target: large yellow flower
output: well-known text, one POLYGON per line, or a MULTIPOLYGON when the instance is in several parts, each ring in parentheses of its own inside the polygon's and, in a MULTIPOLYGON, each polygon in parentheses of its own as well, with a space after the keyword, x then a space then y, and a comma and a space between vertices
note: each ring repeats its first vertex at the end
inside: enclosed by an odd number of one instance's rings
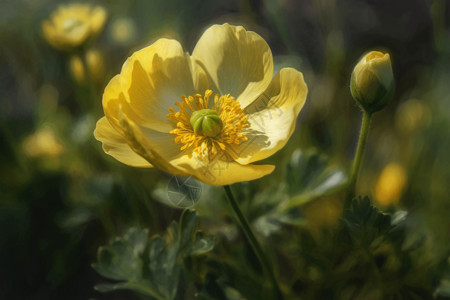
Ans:
POLYGON ((224 185, 256 179, 274 171, 274 165, 255 165, 251 163, 270 156, 284 146, 295 129, 296 119, 306 99, 307 89, 302 73, 290 68, 284 68, 273 77, 273 63, 271 51, 266 42, 255 32, 247 31, 242 27, 225 24, 211 26, 201 37, 191 55, 185 52, 176 40, 160 39, 150 46, 134 53, 124 64, 120 74, 111 79, 103 94, 103 105, 105 116, 98 121, 94 133, 96 138, 103 143, 104 151, 123 163, 138 167, 156 167, 176 175, 192 175, 203 182, 213 185, 224 185))
POLYGON ((87 4, 73 3, 75 4, 62 5, 50 15, 49 20, 43 21, 42 28, 44 36, 50 45, 59 50, 70 50, 83 44, 90 39, 96 36, 102 29, 105 23, 107 15, 105 10, 99 6, 93 7, 87 4))

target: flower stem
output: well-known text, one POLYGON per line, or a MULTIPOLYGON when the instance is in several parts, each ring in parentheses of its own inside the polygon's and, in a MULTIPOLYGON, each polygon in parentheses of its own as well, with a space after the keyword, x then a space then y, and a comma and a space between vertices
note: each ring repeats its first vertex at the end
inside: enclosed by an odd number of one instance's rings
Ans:
POLYGON ((364 153, 368 135, 372 116, 372 114, 366 111, 363 111, 363 116, 358 144, 352 167, 351 178, 344 208, 349 208, 352 199, 355 195, 355 189, 358 177, 361 167, 362 160, 364 153))
POLYGON ((271 263, 270 262, 264 253, 260 245, 252 231, 246 218, 243 214, 239 206, 232 193, 231 189, 229 185, 225 185, 224 187, 228 199, 237 217, 239 223, 254 251, 262 267, 268 276, 272 284, 274 289, 275 299, 282 299, 284 298, 276 280, 271 263))
POLYGON ((87 99, 84 100, 88 102, 86 106, 87 106, 90 112, 97 116, 101 116, 101 100, 99 99, 97 94, 95 82, 90 70, 89 63, 88 65, 86 54, 88 49, 83 49, 80 55, 82 62, 85 74, 85 79, 86 81, 84 87, 87 93, 87 99))

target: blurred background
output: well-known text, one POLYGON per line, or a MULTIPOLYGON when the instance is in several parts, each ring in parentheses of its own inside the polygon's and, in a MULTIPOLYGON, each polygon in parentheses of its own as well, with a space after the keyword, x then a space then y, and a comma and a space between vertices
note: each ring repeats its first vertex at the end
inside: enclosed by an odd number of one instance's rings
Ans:
MULTIPOLYGON (((103 294, 93 289, 95 285, 104 280, 90 265, 96 261, 97 249, 133 226, 150 229, 151 234, 162 233, 172 220, 177 220, 183 210, 167 205, 167 192, 171 176, 155 169, 136 169, 123 165, 104 153, 93 135, 96 121, 102 116, 101 96, 105 86, 131 54, 162 37, 176 38, 190 53, 205 29, 212 24, 231 23, 256 32, 266 40, 274 55, 275 71, 290 66, 303 72, 309 91, 307 101, 299 116, 296 130, 287 146, 266 161, 278 165, 275 173, 255 182, 234 187, 256 195, 266 186, 276 189, 285 178, 287 165, 295 153, 317 153, 327 158, 327 165, 348 172, 355 149, 361 120, 361 111, 350 96, 349 85, 351 70, 364 52, 374 49, 387 50, 391 55, 396 83, 396 93, 386 108, 374 116, 360 179, 357 188, 359 194, 368 195, 380 210, 408 212, 406 231, 412 241, 420 240, 421 246, 410 282, 420 282, 426 276, 423 295, 446 296, 435 292, 444 275, 450 248, 450 201, 448 185, 450 181, 450 2, 443 0, 365 0, 290 0, 182 1, 142 0, 88 1, 104 8, 108 16, 104 28, 80 52, 60 51, 53 48, 44 39, 41 24, 63 2, 54 0, 0 0, 0 299, 136 299, 133 293, 121 291, 103 294), (426 275, 415 273, 426 269, 426 275)), ((300 229, 319 245, 336 225, 342 209, 338 188, 334 194, 312 196, 299 207, 300 229)), ((196 206, 203 225, 212 233, 220 232, 226 241, 234 227, 221 188, 202 186, 202 195, 196 206)), ((310 299, 322 299, 323 278, 304 256, 296 265, 297 271, 286 271, 285 276, 298 276, 291 281, 285 280, 295 295, 310 299), (296 273, 308 269, 302 277, 296 273)), ((293 228, 284 228, 265 243, 270 245, 291 234, 293 228)), ((256 220, 260 215, 249 203, 246 212, 256 220)))

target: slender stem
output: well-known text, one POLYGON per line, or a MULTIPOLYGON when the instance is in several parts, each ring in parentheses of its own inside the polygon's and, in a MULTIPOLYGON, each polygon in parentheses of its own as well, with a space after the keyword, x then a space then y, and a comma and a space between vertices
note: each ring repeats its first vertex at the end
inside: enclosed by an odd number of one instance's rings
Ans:
POLYGON ((87 91, 88 97, 91 99, 87 99, 89 104, 88 107, 90 107, 95 116, 97 117, 101 115, 101 101, 98 97, 96 90, 96 86, 86 57, 87 51, 83 51, 81 55, 81 57, 83 65, 85 72, 85 76, 86 81, 85 88, 87 91))
POLYGON ((243 214, 239 206, 232 193, 231 189, 229 185, 225 185, 224 187, 228 199, 237 217, 239 223, 246 236, 252 247, 258 259, 264 270, 268 276, 273 286, 276 299, 282 299, 284 298, 276 280, 271 263, 270 262, 264 253, 260 245, 252 231, 246 218, 243 214))
POLYGON ((345 208, 349 208, 351 201, 352 197, 354 197, 355 193, 355 189, 358 177, 361 167, 362 160, 364 153, 368 135, 372 116, 369 112, 364 111, 363 116, 358 144, 356 152, 353 163, 350 184, 349 183, 347 198, 346 196, 345 208))

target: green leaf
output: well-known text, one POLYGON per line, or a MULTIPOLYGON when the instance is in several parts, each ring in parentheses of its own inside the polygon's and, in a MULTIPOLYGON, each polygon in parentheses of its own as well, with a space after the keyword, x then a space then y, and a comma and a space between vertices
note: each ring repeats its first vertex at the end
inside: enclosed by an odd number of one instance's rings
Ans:
POLYGON ((212 250, 214 246, 214 240, 212 236, 207 236, 200 232, 195 230, 197 225, 197 213, 193 210, 186 210, 181 217, 180 224, 173 222, 166 232, 164 236, 155 236, 151 239, 147 239, 147 231, 131 228, 123 237, 117 238, 108 246, 99 248, 98 261, 92 267, 104 277, 120 282, 96 285, 96 289, 103 292, 125 289, 158 299, 173 299, 177 296, 178 284, 182 274, 184 259, 190 256, 203 254, 212 250))
POLYGON ((181 246, 183 247, 188 244, 192 242, 193 236, 197 222, 197 214, 195 210, 186 209, 183 213, 181 217, 180 223, 181 241, 181 246))
POLYGON ((252 204, 252 213, 257 216, 254 221, 252 221, 254 227, 265 236, 268 236, 279 231, 284 224, 295 226, 302 225, 306 222, 302 216, 298 208, 287 208, 286 205, 290 199, 286 192, 286 188, 283 184, 275 188, 262 190, 254 196, 252 204))
POLYGON ((447 261, 447 270, 445 273, 443 278, 441 279, 440 284, 436 290, 434 294, 441 297, 450 298, 450 256, 447 261))
POLYGON ((174 299, 177 291, 179 278, 181 270, 181 264, 178 258, 179 250, 179 242, 177 238, 176 230, 173 230, 174 226, 173 225, 171 230, 175 235, 167 240, 161 237, 155 237, 150 243, 148 256, 149 260, 150 283, 154 290, 165 299, 174 299))
POLYGON ((298 149, 292 154, 291 159, 286 168, 286 178, 288 194, 292 197, 286 207, 292 207, 299 206, 319 197, 332 193, 346 185, 347 181, 347 175, 339 168, 329 166, 329 160, 326 156, 318 154, 315 150, 303 151, 298 149))
POLYGON ((441 282, 440 286, 438 287, 436 291, 436 295, 441 296, 439 297, 444 297, 449 298, 450 296, 450 280, 446 279, 443 279, 441 282))
POLYGON ((260 216, 254 223, 255 228, 265 236, 268 236, 280 230, 283 224, 295 226, 305 225, 306 221, 301 214, 299 210, 294 208, 289 210, 284 211, 276 210, 268 214, 260 216))
POLYGON ((276 189, 268 190, 263 190, 254 197, 253 208, 259 207, 259 216, 253 223, 256 229, 264 235, 268 236, 280 230, 283 224, 298 226, 304 225, 306 221, 302 216, 299 207, 304 204, 319 197, 329 194, 346 185, 347 177, 343 171, 334 167, 330 167, 328 158, 312 150, 304 152, 298 149, 293 153, 289 162, 286 167, 286 183, 278 186, 276 189))
POLYGON ((372 206, 369 197, 359 197, 352 200, 352 209, 344 211, 343 216, 343 220, 350 236, 355 242, 360 242, 367 246, 377 246, 391 233, 398 224, 399 223, 393 224, 391 220, 391 215, 380 212, 376 207, 372 206))
POLYGON ((147 242, 147 232, 144 230, 139 230, 132 227, 122 238, 118 238, 112 242, 110 246, 100 247, 98 253, 98 262, 92 266, 93 268, 102 275, 111 279, 118 280, 132 280, 138 278, 142 271, 143 267, 143 263, 141 258, 145 249, 147 242))
POLYGON ((195 237, 195 238, 189 250, 189 254, 192 256, 201 255, 211 251, 214 248, 215 242, 214 236, 210 235, 206 235, 203 233, 199 231, 197 231, 195 237))

